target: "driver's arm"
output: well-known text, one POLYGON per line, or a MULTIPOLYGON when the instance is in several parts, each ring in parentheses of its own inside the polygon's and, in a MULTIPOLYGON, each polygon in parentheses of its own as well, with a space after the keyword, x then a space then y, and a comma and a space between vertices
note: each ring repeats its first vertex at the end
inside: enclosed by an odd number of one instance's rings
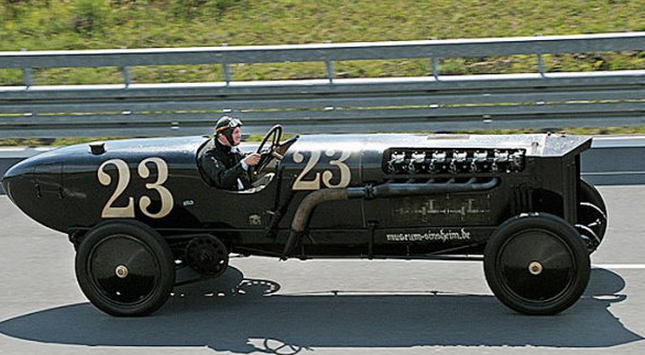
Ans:
POLYGON ((238 190, 238 179, 247 174, 248 166, 255 166, 259 160, 259 154, 253 153, 246 157, 234 166, 230 168, 228 168, 214 156, 213 151, 209 150, 200 156, 200 165, 206 178, 208 183, 212 186, 225 189, 234 190, 238 190), (246 163, 247 167, 243 167, 246 163))
POLYGON ((230 168, 226 168, 225 165, 210 154, 206 154, 202 159, 202 167, 206 177, 208 178, 210 185, 220 188, 232 190, 237 190, 237 179, 246 173, 242 166, 241 162, 230 168))

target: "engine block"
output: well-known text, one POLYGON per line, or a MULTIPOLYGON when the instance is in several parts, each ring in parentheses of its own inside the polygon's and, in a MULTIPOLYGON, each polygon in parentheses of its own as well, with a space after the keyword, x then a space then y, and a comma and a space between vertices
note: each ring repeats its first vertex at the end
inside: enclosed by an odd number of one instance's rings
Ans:
POLYGON ((384 172, 388 174, 451 174, 482 173, 507 173, 523 171, 525 164, 525 149, 422 149, 400 148, 393 148, 385 152, 382 165, 384 172))

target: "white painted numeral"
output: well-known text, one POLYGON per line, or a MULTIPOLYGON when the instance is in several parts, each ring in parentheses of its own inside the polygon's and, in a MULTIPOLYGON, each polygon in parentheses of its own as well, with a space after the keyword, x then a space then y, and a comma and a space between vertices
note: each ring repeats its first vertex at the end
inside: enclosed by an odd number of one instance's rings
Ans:
MULTIPOLYGON (((330 161, 330 165, 337 166, 340 170, 340 179, 339 183, 335 185, 331 184, 331 180, 333 177, 333 173, 328 170, 323 172, 322 176, 324 185, 330 188, 344 188, 348 186, 350 182, 351 178, 351 170, 344 162, 351 156, 351 152, 344 151, 339 159, 330 161)), ((335 152, 333 151, 327 151, 326 154, 329 158, 333 156, 335 152)))
POLYGON ((151 203, 151 199, 147 196, 143 196, 140 198, 139 205, 142 212, 149 217, 154 218, 162 218, 169 214, 174 204, 173 197, 169 190, 162 185, 168 179, 168 167, 164 160, 154 157, 145 159, 139 164, 138 169, 139 176, 145 179, 150 176, 150 171, 146 165, 146 163, 150 162, 155 164, 158 172, 157 181, 153 183, 147 183, 145 187, 149 190, 156 190, 160 197, 161 201, 161 208, 159 212, 155 213, 151 213, 147 210, 151 203))
POLYGON ((117 169, 118 176, 115 190, 111 197, 107 202, 102 211, 102 218, 135 218, 134 203, 134 198, 129 196, 127 206, 123 207, 116 207, 112 205, 120 196, 128 186, 130 179, 130 172, 126 162, 119 159, 112 159, 114 160, 109 160, 100 165, 98 171, 98 179, 101 184, 105 186, 109 186, 111 182, 111 177, 104 170, 107 165, 114 165, 117 169))
MULTIPOLYGON (((303 170, 296 179, 293 186, 293 190, 315 190, 320 189, 320 174, 321 173, 317 172, 314 179, 310 181, 304 181, 303 179, 315 166, 318 162, 320 158, 320 152, 314 151, 311 156, 303 170)), ((299 164, 302 163, 304 159, 304 155, 296 150, 293 155, 293 161, 299 164)))
MULTIPOLYGON (((294 190, 319 190, 323 185, 328 188, 343 188, 349 186, 351 179, 351 170, 345 162, 351 156, 351 152, 346 151, 342 152, 340 158, 330 161, 329 164, 338 167, 340 175, 339 183, 333 185, 331 181, 334 177, 334 172, 331 170, 326 170, 322 172, 316 172, 313 180, 304 180, 305 176, 316 167, 322 154, 318 151, 312 151, 310 157, 301 173, 297 177, 292 188, 294 190)), ((299 164, 303 162, 305 158, 301 152, 297 151, 293 155, 293 159, 295 163, 299 164)), ((328 157, 332 157, 337 153, 333 150, 329 150, 324 153, 328 157)))
MULTIPOLYGON (((115 191, 107 202, 102 211, 101 217, 106 218, 135 218, 135 210, 134 197, 128 197, 128 204, 124 207, 113 206, 114 202, 123 194, 130 182, 131 177, 129 168, 125 161, 118 159, 114 159, 106 161, 100 165, 97 173, 99 182, 104 186, 110 186, 112 178, 105 171, 105 167, 109 165, 114 165, 117 169, 117 179, 115 191)), ((138 175, 143 179, 149 178, 150 174, 150 170, 146 164, 150 163, 154 164, 157 171, 157 181, 145 184, 146 189, 156 191, 159 195, 161 202, 161 207, 159 212, 155 213, 151 213, 148 209, 152 203, 151 197, 143 196, 139 199, 139 207, 144 214, 151 218, 162 218, 168 215, 171 211, 174 205, 174 200, 170 191, 162 185, 166 182, 168 175, 168 166, 164 160, 156 157, 144 159, 138 166, 138 175)))

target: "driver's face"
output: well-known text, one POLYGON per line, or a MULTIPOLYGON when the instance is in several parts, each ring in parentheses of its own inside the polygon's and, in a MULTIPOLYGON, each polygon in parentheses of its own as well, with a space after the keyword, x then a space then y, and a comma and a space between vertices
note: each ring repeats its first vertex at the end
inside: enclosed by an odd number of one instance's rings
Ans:
POLYGON ((235 127, 231 136, 233 140, 232 145, 232 146, 236 146, 240 144, 241 140, 241 128, 239 127, 235 127))

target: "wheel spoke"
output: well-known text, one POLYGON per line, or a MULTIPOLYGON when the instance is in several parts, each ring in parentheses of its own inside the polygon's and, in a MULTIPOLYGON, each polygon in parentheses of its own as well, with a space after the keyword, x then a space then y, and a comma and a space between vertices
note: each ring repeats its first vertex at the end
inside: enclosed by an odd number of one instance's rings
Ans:
POLYGON ((596 250, 604 237, 607 227, 607 211, 606 206, 598 190, 592 185, 584 180, 581 180, 578 198, 579 201, 577 226, 583 226, 589 229, 585 232, 584 227, 581 233, 587 242, 587 247, 590 253, 596 250), (592 232, 590 236, 588 231, 592 232))

